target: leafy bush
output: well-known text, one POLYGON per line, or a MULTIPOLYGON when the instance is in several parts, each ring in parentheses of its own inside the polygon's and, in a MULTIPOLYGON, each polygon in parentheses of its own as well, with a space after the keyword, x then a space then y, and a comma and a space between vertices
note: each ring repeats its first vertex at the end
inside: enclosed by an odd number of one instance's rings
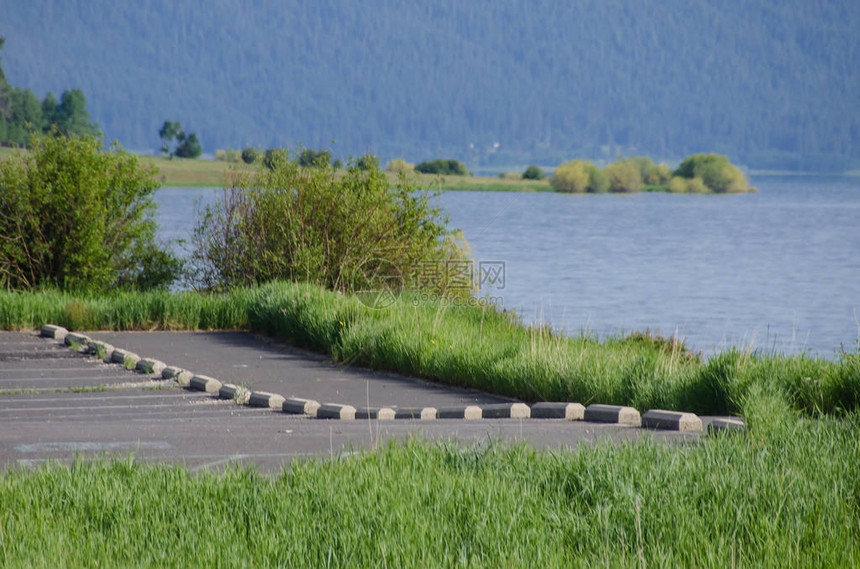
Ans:
POLYGON ((358 159, 354 161, 353 167, 354 167, 360 170, 380 170, 380 163, 379 158, 371 154, 365 154, 358 159))
POLYGON ((241 158, 241 153, 229 147, 225 150, 219 149, 215 151, 215 155, 216 161, 221 161, 231 163, 238 163, 241 158))
POLYGON ((415 168, 414 164, 408 163, 404 159, 400 158, 396 158, 390 161, 386 164, 385 171, 393 173, 409 173, 414 172, 415 168))
POLYGON ((687 191, 687 179, 676 176, 673 176, 669 181, 667 185, 668 191, 672 193, 683 193, 687 191))
POLYGON ((711 191, 705 184, 701 178, 697 177, 689 179, 678 176, 673 176, 667 184, 667 189, 673 193, 710 193, 711 191))
POLYGON ((248 147, 242 150, 241 156, 242 160, 247 164, 253 164, 257 159, 259 155, 259 151, 255 148, 251 147, 248 147))
POLYGON ((262 161, 263 166, 269 169, 274 169, 277 163, 289 161, 289 151, 285 149, 275 148, 270 148, 265 151, 262 161))
POLYGON ((522 179, 531 180, 542 180, 546 177, 543 171, 539 167, 534 165, 529 165, 522 174, 522 179))
POLYGON ((551 182, 552 187, 558 191, 569 192, 582 193, 588 190, 589 176, 585 166, 585 161, 579 160, 574 160, 563 164, 555 169, 551 182))
POLYGON ((454 291, 456 275, 447 270, 452 264, 469 261, 463 245, 449 232, 439 207, 431 203, 432 194, 417 190, 403 175, 393 189, 389 188, 388 178, 377 166, 378 160, 365 160, 366 171, 356 163, 343 174, 323 164, 303 169, 283 153, 275 153, 270 167, 261 167, 255 172, 238 176, 233 186, 225 189, 223 199, 205 210, 195 229, 193 258, 196 271, 196 285, 208 289, 220 289, 275 280, 304 281, 340 291, 399 290, 403 288, 421 288, 447 294, 471 294, 470 285, 463 291, 454 291))
POLYGON ((106 152, 100 140, 94 137, 70 138, 51 136, 31 139, 31 152, 15 156, 2 163, 0 175, 0 286, 7 289, 26 289, 51 286, 80 291, 103 291, 114 287, 149 288, 166 286, 174 280, 180 262, 155 242, 154 203, 151 196, 158 186, 153 171, 140 165, 138 158, 115 147, 106 152))
POLYGON ((325 150, 303 149, 298 156, 298 164, 303 167, 316 166, 326 166, 330 165, 332 159, 330 151, 325 150))
POLYGON ((416 166, 415 170, 421 173, 427 174, 450 175, 459 175, 466 176, 471 174, 462 162, 452 159, 437 159, 432 161, 424 161, 416 166))
POLYGON ((613 192, 636 192, 641 189, 643 182, 641 173, 640 164, 632 160, 622 160, 608 165, 604 170, 609 179, 610 185, 609 189, 613 192))
POLYGON ((719 193, 745 191, 749 189, 745 176, 736 166, 732 165, 726 156, 715 154, 694 154, 684 159, 675 171, 674 176, 690 179, 699 178, 708 190, 719 193))
POLYGON ((559 191, 580 193, 584 192, 599 193, 607 191, 610 185, 608 176, 593 163, 582 160, 574 160, 563 164, 556 168, 550 181, 553 188, 559 191))

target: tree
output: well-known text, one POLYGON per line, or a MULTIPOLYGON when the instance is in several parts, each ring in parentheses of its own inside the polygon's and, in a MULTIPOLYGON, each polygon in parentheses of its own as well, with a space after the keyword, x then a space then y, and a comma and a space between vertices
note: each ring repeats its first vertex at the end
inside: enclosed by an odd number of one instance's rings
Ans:
MULTIPOLYGON (((55 132, 68 136, 86 136, 96 133, 97 127, 91 121, 83 93, 78 89, 64 91, 59 103, 50 91, 41 103, 30 89, 23 90, 12 88, 7 84, 3 70, 0 65, 0 144, 19 146, 25 146, 30 142, 32 133, 48 133, 55 132)), ((6 40, 0 36, 0 50, 3 46, 6 40)))
POLYGON ((175 123, 171 121, 165 121, 158 133, 162 141, 161 152, 168 156, 172 156, 170 148, 170 143, 174 140, 181 128, 181 124, 177 122, 175 123))
POLYGON ((202 153, 202 146, 197 137, 196 133, 191 133, 186 135, 185 131, 180 131, 177 135, 177 141, 178 143, 174 152, 175 155, 181 158, 188 158, 193 159, 199 157, 202 153))
POLYGON ((51 127, 58 124, 60 116, 59 104, 52 92, 49 92, 43 100, 41 105, 42 113, 42 130, 44 134, 50 131, 51 127))
POLYGON ((14 88, 9 90, 9 114, 5 143, 22 147, 26 146, 30 139, 31 134, 42 129, 42 111, 40 102, 30 89, 24 90, 14 88))
POLYGON ((429 174, 448 175, 457 175, 466 176, 470 173, 463 163, 454 159, 436 159, 432 161, 424 161, 416 166, 415 170, 421 173, 429 174))
POLYGON ((176 278, 179 261, 156 243, 153 194, 158 185, 151 170, 141 165, 139 159, 117 147, 105 150, 100 140, 94 136, 74 137, 34 135, 30 142, 31 151, 5 160, 0 169, 0 235, 5 237, 0 243, 0 288, 19 290, 51 286, 78 291, 102 292, 118 287, 148 288, 166 286, 176 278))
POLYGON ((96 130, 96 126, 90 122, 90 118, 89 113, 86 107, 86 100, 83 92, 79 89, 65 90, 61 95, 59 107, 57 109, 57 125, 61 133, 67 136, 86 136, 95 134, 96 130))
POLYGON ((303 149, 298 156, 298 164, 303 167, 318 166, 329 166, 331 163, 331 155, 330 151, 325 150, 303 149))
MULTIPOLYGON (((5 121, 8 115, 8 101, 7 84, 4 72, 2 66, 2 57, 0 57, 0 126, 5 131, 5 121)), ((5 38, 0 36, 0 51, 2 51, 3 46, 5 43, 5 38)), ((0 133, 0 144, 5 140, 5 132, 1 132, 0 133)))
POLYGON ((535 180, 544 180, 545 176, 544 172, 537 166, 533 165, 529 165, 522 174, 522 179, 535 180))
POLYGON ((179 122, 166 121, 158 132, 162 142, 161 151, 170 158, 177 156, 181 158, 198 158, 202 153, 202 146, 197 137, 196 133, 186 133, 179 122), (175 147, 171 152, 170 145, 175 139, 176 143, 175 147))
POLYGON ((253 164, 257 159, 259 155, 258 149, 251 147, 247 147, 242 151, 241 156, 244 163, 249 164, 253 164))

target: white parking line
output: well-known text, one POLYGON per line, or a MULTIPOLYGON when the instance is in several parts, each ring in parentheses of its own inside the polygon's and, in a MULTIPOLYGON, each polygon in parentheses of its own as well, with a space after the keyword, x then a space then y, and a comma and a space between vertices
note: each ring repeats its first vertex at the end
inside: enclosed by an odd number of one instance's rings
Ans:
POLYGON ((14 449, 19 452, 24 453, 69 452, 83 452, 145 449, 152 450, 165 450, 173 448, 171 444, 166 441, 132 441, 122 442, 59 441, 55 442, 47 442, 15 445, 14 449))

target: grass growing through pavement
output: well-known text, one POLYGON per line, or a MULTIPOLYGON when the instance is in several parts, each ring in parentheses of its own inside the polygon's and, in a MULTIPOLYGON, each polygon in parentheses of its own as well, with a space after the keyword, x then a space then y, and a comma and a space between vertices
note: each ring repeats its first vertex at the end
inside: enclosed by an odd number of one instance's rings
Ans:
POLYGON ((405 295, 385 309, 371 309, 354 296, 347 296, 304 284, 274 283, 256 288, 238 289, 224 295, 203 295, 195 293, 126 293, 108 297, 77 297, 55 292, 23 293, 0 293, 0 329, 37 328, 48 321, 76 330, 107 329, 119 330, 249 329, 269 334, 329 355, 339 362, 418 375, 446 383, 469 386, 530 401, 574 401, 632 405, 638 409, 665 408, 708 414, 736 413, 752 389, 774 390, 790 407, 810 415, 841 414, 860 407, 860 355, 857 351, 840 353, 834 361, 802 355, 785 356, 732 349, 705 361, 674 341, 641 334, 599 340, 588 336, 567 337, 545 328, 523 326, 513 316, 489 306, 457 305, 436 299, 405 295))
POLYGON ((851 567, 860 563, 860 416, 856 411, 842 419, 802 420, 779 399, 760 392, 744 404, 750 430, 746 435, 718 437, 685 447, 649 442, 582 446, 572 452, 538 452, 524 445, 505 447, 489 443, 470 448, 444 443, 394 442, 376 451, 330 461, 296 461, 275 478, 244 469, 194 475, 182 467, 140 465, 129 459, 0 472, 0 566, 165 566, 450 567, 738 566, 851 567))

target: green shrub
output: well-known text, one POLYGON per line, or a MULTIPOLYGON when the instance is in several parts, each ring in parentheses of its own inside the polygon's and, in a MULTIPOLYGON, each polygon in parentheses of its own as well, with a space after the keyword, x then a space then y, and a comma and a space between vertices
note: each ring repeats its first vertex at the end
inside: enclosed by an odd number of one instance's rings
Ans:
POLYGON ((543 171, 539 167, 534 165, 529 165, 522 174, 522 179, 531 180, 542 180, 546 177, 543 171))
POLYGON ((332 157, 330 151, 325 150, 303 149, 298 156, 298 164, 303 167, 316 166, 327 166, 331 164, 332 157))
POLYGON ((747 191, 749 188, 745 176, 736 166, 732 165, 726 156, 715 154, 694 154, 684 159, 672 175, 690 179, 699 178, 707 189, 717 193, 747 191))
POLYGON ((17 155, 6 160, 0 169, 0 280, 2 288, 18 290, 50 286, 71 290, 103 291, 115 287, 161 287, 172 283, 179 262, 155 241, 154 203, 151 196, 158 185, 154 178, 154 171, 141 165, 137 157, 126 153, 117 147, 105 151, 100 140, 94 137, 73 138, 48 136, 32 138, 30 153, 17 155))
POLYGON ((387 163, 385 169, 387 172, 399 174, 400 173, 409 173, 414 172, 415 168, 414 164, 408 163, 404 159, 400 158, 395 158, 387 163))
POLYGON ((225 150, 219 149, 215 151, 215 155, 216 161, 221 161, 231 163, 239 163, 242 154, 238 151, 229 147, 225 150))
POLYGON ((363 165, 355 164, 342 174, 325 165, 303 168, 283 154, 274 154, 271 167, 260 167, 256 172, 238 177, 233 186, 225 190, 223 199, 205 210, 195 229, 193 258, 197 285, 210 290, 277 280, 310 282, 332 290, 361 292, 383 289, 424 288, 449 293, 455 276, 444 269, 450 264, 468 260, 462 244, 449 232, 439 207, 431 203, 432 194, 418 190, 403 175, 392 190, 387 176, 378 169, 378 160, 365 160, 363 165))
POLYGON ((668 181, 667 188, 669 192, 676 193, 683 193, 687 192, 687 188, 688 186, 686 178, 675 176, 668 181))
POLYGON ((611 192, 636 192, 641 189, 643 182, 640 166, 634 161, 630 160, 625 160, 610 164, 604 170, 609 179, 611 192))
POLYGON ((419 164, 415 168, 416 171, 426 174, 449 175, 459 175, 466 176, 471 174, 462 162, 452 159, 437 159, 432 161, 425 161, 419 164))
POLYGON ((380 163, 379 158, 371 154, 365 154, 353 162, 352 165, 355 168, 366 171, 369 170, 380 170, 380 163))
POLYGON ((563 164, 556 168, 550 183, 556 191, 582 193, 586 191, 588 187, 589 177, 585 167, 587 162, 580 160, 574 160, 563 164))
POLYGON ((289 161, 289 152, 287 149, 277 148, 270 148, 265 151, 262 161, 263 166, 271 170, 275 168, 278 163, 289 161))
POLYGON ((563 164, 556 168, 550 181, 552 187, 558 191, 579 193, 583 192, 600 193, 607 191, 610 186, 609 179, 605 172, 592 163, 584 160, 574 160, 563 164))

